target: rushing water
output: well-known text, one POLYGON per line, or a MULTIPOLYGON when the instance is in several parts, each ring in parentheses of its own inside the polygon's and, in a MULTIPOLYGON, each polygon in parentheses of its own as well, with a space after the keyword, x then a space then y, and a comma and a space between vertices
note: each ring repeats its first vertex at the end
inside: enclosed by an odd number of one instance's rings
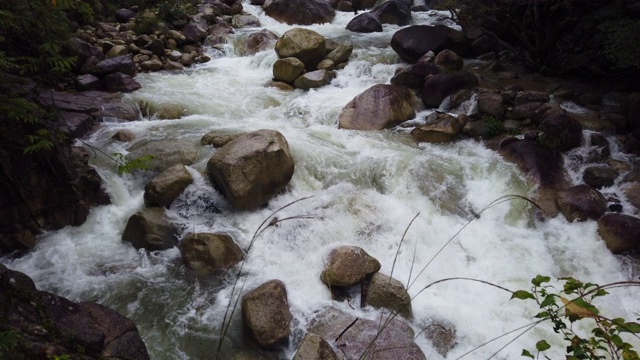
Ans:
MULTIPOLYGON (((351 41, 356 49, 349 63, 329 86, 317 90, 288 92, 266 87, 276 55, 272 49, 252 56, 238 56, 231 42, 224 55, 180 73, 139 74, 142 89, 128 96, 134 101, 147 101, 153 109, 167 106, 185 109, 186 116, 175 120, 144 119, 136 122, 107 121, 87 142, 107 153, 126 152, 126 146, 110 139, 116 131, 126 129, 137 135, 136 141, 177 138, 196 143, 209 130, 236 132, 270 128, 284 133, 296 162, 296 169, 288 191, 272 200, 266 208, 248 212, 231 211, 202 174, 214 148, 200 147, 198 159, 189 169, 196 179, 167 213, 185 231, 229 233, 245 249, 260 223, 273 211, 302 197, 313 196, 286 209, 282 216, 312 215, 311 219, 286 221, 262 234, 244 263, 245 289, 251 289, 272 278, 285 282, 294 319, 291 346, 274 356, 290 359, 315 312, 331 305, 360 316, 376 316, 372 310, 361 311, 334 302, 319 278, 327 254, 338 245, 358 245, 382 262, 381 271, 405 282, 415 277, 452 236, 487 205, 504 194, 530 195, 533 190, 517 169, 473 139, 444 145, 413 144, 405 128, 379 132, 344 131, 337 128, 337 114, 348 101, 374 84, 388 83, 400 59, 386 45, 398 27, 385 25, 383 34, 352 34, 344 28, 354 14, 339 12, 333 23, 308 27, 335 41, 351 41), (408 232, 393 270, 394 257, 405 229, 415 214, 421 213, 408 232), (222 213, 210 212, 208 198, 220 205, 222 213)), ((93 208, 86 224, 46 234, 27 256, 2 262, 33 277, 39 287, 78 301, 98 301, 134 319, 154 359, 213 359, 223 316, 235 281, 231 275, 226 278, 197 278, 183 266, 178 249, 156 252, 138 251, 120 238, 128 217, 143 207, 143 186, 148 177, 119 176, 110 161, 102 157, 93 159, 114 204, 93 208)), ((596 222, 568 223, 561 216, 544 222, 536 221, 528 204, 518 201, 495 205, 469 224, 434 260, 408 290, 413 296, 431 282, 448 277, 473 277, 513 289, 528 289, 530 279, 538 274, 575 277, 600 283, 629 279, 632 272, 610 253, 596 234, 596 222)), ((414 324, 417 333, 434 319, 452 324, 457 330, 457 344, 446 357, 452 360, 494 338, 529 323, 537 310, 523 302, 509 299, 510 294, 477 282, 449 281, 431 287, 413 300, 414 324)), ((512 359, 543 337, 561 351, 564 346, 549 326, 541 325, 512 342, 495 358, 512 359)), ((617 289, 599 304, 612 316, 634 317, 640 310, 635 296, 629 289, 617 289)), ((245 350, 237 313, 222 358, 245 350)), ((466 358, 486 359, 517 336, 518 331, 475 351, 466 358)), ((260 8, 248 5, 244 9, 258 16, 264 27, 280 35, 291 27, 264 16, 260 8)), ((441 358, 422 335, 416 340, 430 360, 441 358)), ((414 23, 434 23, 442 13, 414 13, 414 23)), ((256 29, 242 29, 235 34, 238 38, 256 29)), ((423 118, 431 111, 423 110, 417 117, 423 118)))

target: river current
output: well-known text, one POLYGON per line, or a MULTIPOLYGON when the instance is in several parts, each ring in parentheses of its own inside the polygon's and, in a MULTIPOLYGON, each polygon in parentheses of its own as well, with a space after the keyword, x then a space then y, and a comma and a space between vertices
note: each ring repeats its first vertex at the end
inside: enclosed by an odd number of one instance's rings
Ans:
MULTIPOLYGON (((288 191, 270 201, 267 207, 249 212, 231 211, 203 174, 214 148, 200 146, 197 161, 188 168, 196 179, 167 212, 185 232, 227 232, 245 250, 260 223, 277 209, 296 200, 312 196, 285 209, 280 217, 310 215, 309 219, 289 220, 267 230, 256 242, 247 257, 243 271, 244 289, 252 289, 269 280, 278 278, 285 283, 294 320, 290 346, 273 357, 290 360, 316 311, 333 306, 361 317, 376 318, 376 311, 333 301, 319 277, 328 253, 338 245, 359 245, 382 263, 381 271, 407 283, 410 277, 414 319, 412 325, 417 333, 435 320, 455 326, 457 343, 445 358, 455 359, 486 342, 532 322, 536 309, 525 302, 509 299, 511 294, 483 284, 459 280, 444 281, 417 295, 426 285, 443 278, 464 277, 484 280, 513 290, 530 288, 530 279, 541 273, 555 278, 569 276, 601 284, 630 279, 633 274, 622 258, 612 256, 596 233, 596 222, 569 223, 561 216, 543 221, 536 220, 530 205, 523 201, 505 202, 474 216, 493 201, 506 194, 531 195, 533 189, 518 169, 476 140, 465 140, 443 145, 413 143, 405 128, 376 132, 338 130, 337 115, 348 101, 374 84, 388 83, 401 59, 386 45, 399 26, 385 25, 382 33, 356 34, 344 29, 354 14, 338 13, 333 23, 306 27, 338 42, 351 41, 355 49, 348 64, 327 87, 309 91, 284 91, 263 86, 270 80, 276 55, 273 49, 242 57, 233 40, 221 51, 208 49, 214 60, 177 73, 138 74, 142 89, 127 96, 132 101, 149 103, 152 108, 169 107, 185 109, 185 117, 163 121, 152 117, 133 122, 109 120, 85 142, 107 153, 127 153, 127 145, 110 139, 119 129, 133 132, 137 141, 176 139, 197 143, 210 130, 240 132, 264 129, 278 129, 287 139, 297 166, 288 191), (468 226, 453 239, 419 277, 415 277, 449 240, 472 219, 468 226), (400 246, 402 236, 412 218, 419 214, 400 246), (211 212, 211 198, 222 212, 211 212), (399 245, 398 259, 392 269, 399 245)), ((97 301, 130 317, 137 325, 153 359, 213 359, 220 327, 233 286, 237 269, 224 278, 199 278, 183 267, 178 248, 156 252, 138 251, 120 239, 128 217, 143 208, 143 192, 148 176, 118 175, 113 163, 98 153, 94 161, 113 204, 93 208, 86 224, 44 234, 35 249, 19 259, 2 259, 3 263, 32 277, 39 288, 79 301, 97 301)), ((523 348, 534 349, 537 341, 544 338, 552 345, 551 358, 560 358, 564 345, 548 324, 542 324, 522 335, 514 332, 474 351, 464 358, 487 359, 508 343, 494 358, 503 359, 519 358, 523 348)), ((597 303, 608 314, 634 320, 640 308, 633 290, 621 288, 597 303)), ((238 353, 251 353, 242 340, 238 310, 226 340, 222 358, 227 359, 238 353)), ((246 4, 244 10, 259 17, 262 27, 281 35, 292 27, 265 16, 260 8, 246 4)), ((445 13, 415 12, 414 24, 432 24, 444 21, 445 13)), ((442 358, 423 335, 415 339, 429 359, 442 358)), ((237 39, 259 29, 240 29, 233 36, 237 39)), ((423 119, 435 109, 420 110, 417 119, 423 119)))

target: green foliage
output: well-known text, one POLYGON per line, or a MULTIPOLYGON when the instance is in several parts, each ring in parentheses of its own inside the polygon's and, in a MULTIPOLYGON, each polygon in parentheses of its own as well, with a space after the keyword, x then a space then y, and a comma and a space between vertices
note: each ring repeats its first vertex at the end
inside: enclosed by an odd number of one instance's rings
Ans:
MULTIPOLYGON (((640 324, 633 322, 628 322, 621 318, 610 319, 601 315, 599 310, 594 304, 594 299, 608 295, 606 288, 624 286, 624 283, 609 284, 602 286, 591 283, 584 283, 571 277, 561 278, 559 280, 563 286, 561 290, 549 285, 551 278, 539 275, 531 281, 532 285, 531 291, 520 290, 513 293, 512 299, 534 300, 541 310, 535 317, 541 320, 548 320, 552 322, 554 332, 561 335, 566 344, 566 358, 570 360, 591 359, 613 359, 636 360, 640 358, 632 345, 624 341, 620 335, 624 333, 629 333, 636 337, 640 332, 640 324), (589 334, 585 335, 577 333, 572 325, 579 321, 585 323, 591 330, 589 334)), ((552 346, 544 340, 540 340, 535 345, 538 357, 546 351, 552 346)), ((532 352, 525 349, 522 353, 523 357, 535 358, 532 352)))
POLYGON ((481 119, 487 127, 489 132, 489 134, 491 137, 499 135, 503 133, 504 133, 504 127, 502 122, 494 116, 485 114, 486 115, 483 115, 481 119))
POLYGON ((158 17, 170 23, 177 21, 184 21, 188 20, 191 15, 195 14, 195 9, 189 2, 185 2, 163 1, 158 4, 158 17))
POLYGON ((163 22, 159 18, 153 17, 147 18, 143 17, 143 18, 138 19, 133 29, 135 33, 140 35, 145 34, 151 34, 160 28, 160 24, 163 22))
POLYGON ((558 151, 562 146, 562 141, 560 137, 554 136, 550 136, 546 134, 543 133, 538 136, 537 141, 539 145, 553 151, 558 151))
POLYGON ((636 19, 625 19, 617 21, 611 20, 605 22, 598 27, 605 35, 604 43, 605 45, 604 54, 618 67, 623 68, 640 67, 640 20, 636 19))
POLYGON ((21 337, 20 334, 12 330, 0 331, 0 359, 8 359, 7 355, 9 355, 14 352, 16 348, 21 337))
POLYGON ((148 155, 133 159, 127 160, 123 154, 119 153, 112 153, 113 160, 118 164, 117 171, 119 175, 126 174, 131 174, 136 171, 140 170, 145 171, 150 169, 152 164, 151 163, 155 157, 152 155, 148 155))

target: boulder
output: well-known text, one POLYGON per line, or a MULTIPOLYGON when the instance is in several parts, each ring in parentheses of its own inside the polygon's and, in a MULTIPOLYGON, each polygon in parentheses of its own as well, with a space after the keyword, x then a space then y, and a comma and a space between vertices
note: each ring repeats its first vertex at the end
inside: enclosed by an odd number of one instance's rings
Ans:
POLYGON ((640 93, 636 92, 630 94, 626 97, 621 105, 621 110, 626 120, 626 131, 631 132, 640 127, 640 93))
POLYGON ((381 265, 378 260, 374 258, 367 253, 362 248, 354 246, 340 246, 331 251, 328 260, 320 277, 321 281, 331 287, 335 286, 348 287, 359 284, 361 281, 379 271, 381 265))
POLYGON ((398 69, 390 81, 392 85, 402 86, 406 86, 413 89, 423 89, 426 79, 430 75, 435 75, 440 73, 440 70, 434 65, 425 61, 418 61, 418 62, 407 67, 398 69))
POLYGON ((164 64, 163 69, 163 70, 170 71, 179 71, 184 70, 184 65, 183 65, 179 62, 169 60, 164 64))
POLYGON ((103 88, 108 91, 115 92, 132 92, 137 90, 141 88, 141 85, 130 76, 119 72, 118 72, 107 75, 103 78, 101 83, 103 88))
POLYGON ((608 213, 601 217, 598 221, 598 233, 605 242, 608 248, 612 253, 617 254, 623 253, 627 251, 637 249, 640 244, 640 219, 629 215, 608 213))
POLYGON ((184 165, 178 164, 166 170, 152 179, 145 187, 144 200, 145 206, 150 207, 158 206, 165 207, 169 207, 174 200, 193 182, 193 178, 184 165))
POLYGON ((335 69, 335 63, 331 60, 327 59, 323 59, 318 65, 318 70, 324 70, 331 71, 335 69))
POLYGON ((109 74, 119 72, 128 75, 132 77, 136 75, 136 67, 131 54, 129 54, 104 60, 97 63, 92 69, 92 73, 100 78, 109 74))
POLYGON ((302 340, 294 357, 293 360, 339 360, 339 358, 328 343, 319 335, 308 332, 302 340))
POLYGON ((182 34, 184 37, 186 43, 197 43, 204 39, 207 35, 209 28, 204 16, 201 14, 197 14, 191 18, 190 22, 182 29, 182 34))
POLYGON ((114 134, 111 138, 116 141, 121 142, 130 142, 136 139, 135 134, 130 131, 126 130, 120 130, 114 134))
POLYGON ((249 14, 237 14, 232 17, 231 21, 231 25, 235 28, 256 27, 260 27, 260 22, 258 18, 253 15, 249 14))
POLYGON ((99 79, 93 75, 89 74, 79 75, 75 78, 75 84, 77 89, 81 91, 101 90, 102 85, 99 79))
POLYGON ((289 151, 288 143, 282 134, 273 130, 257 130, 243 135, 225 145, 216 152, 207 163, 207 169, 210 180, 224 195, 236 209, 245 210, 254 209, 268 202, 271 198, 284 189, 289 182, 294 172, 294 161, 289 151))
POLYGON ((434 320, 429 322, 422 333, 431 343, 436 352, 443 357, 446 357, 447 353, 456 345, 456 330, 454 326, 447 322, 439 320, 434 320))
POLYGON ((246 46, 246 51, 247 55, 251 55, 256 53, 262 51, 272 48, 274 44, 278 39, 278 36, 268 30, 264 29, 257 32, 252 33, 248 36, 246 46))
POLYGON ((127 9, 120 9, 115 12, 116 19, 117 21, 121 23, 125 23, 134 18, 138 15, 134 11, 127 9))
POLYGON ((514 101, 514 105, 520 105, 530 103, 545 103, 549 101, 549 96, 547 93, 539 91, 519 91, 516 95, 514 101))
POLYGON ((336 345, 344 354, 346 359, 407 360, 426 360, 426 357, 418 345, 413 341, 413 332, 407 325, 396 319, 392 320, 384 329, 380 330, 380 322, 360 318, 356 322, 337 338, 336 345))
POLYGON ((392 24, 401 26, 408 25, 411 21, 411 11, 409 2, 402 0, 388 0, 372 9, 369 13, 381 23, 384 24, 392 24))
POLYGON ((439 52, 434 60, 434 64, 445 72, 452 72, 461 71, 464 63, 462 58, 452 50, 446 49, 439 52))
POLYGON ((317 70, 315 71, 307 72, 303 74, 296 78, 293 85, 297 88, 307 90, 314 88, 318 88, 329 84, 334 77, 335 79, 335 72, 326 70, 317 70))
POLYGON ((65 53, 70 56, 74 56, 77 58, 76 63, 77 68, 80 68, 89 58, 94 57, 98 60, 98 62, 104 59, 103 51, 99 48, 79 38, 72 37, 65 43, 64 47, 65 53))
POLYGON ((150 251, 163 250, 171 248, 178 244, 176 237, 178 232, 177 228, 166 220, 164 209, 159 207, 147 208, 131 216, 127 223, 122 236, 122 240, 130 243, 137 249, 145 249, 150 251))
POLYGON ((57 118, 55 124, 56 128, 71 138, 80 138, 89 133, 93 128, 96 123, 96 119, 92 116, 82 113, 68 112, 58 111, 57 118))
POLYGON ((4 306, 0 306, 0 316, 3 320, 2 327, 3 338, 2 357, 8 359, 42 359, 53 358, 52 354, 63 354, 69 358, 80 359, 99 359, 115 358, 135 360, 145 360, 150 358, 135 325, 132 321, 112 310, 96 303, 76 303, 51 293, 37 290, 32 280, 23 273, 10 270, 0 263, 0 301, 4 306), (11 341, 10 334, 14 335, 11 341))
POLYGON ((340 44, 340 45, 331 51, 325 56, 324 60, 330 60, 337 65, 342 63, 347 62, 353 51, 353 44, 349 43, 340 44))
POLYGON ((382 84, 372 86, 346 104, 339 114, 339 127, 344 129, 361 130, 380 130, 397 125, 403 122, 415 118, 415 108, 417 101, 413 92, 407 87, 382 84))
POLYGON ((154 55, 158 56, 159 57, 164 57, 165 53, 165 46, 162 40, 158 39, 153 39, 155 40, 152 40, 143 47, 143 49, 149 51, 154 55))
POLYGON ((608 187, 613 185, 616 179, 619 175, 619 171, 607 165, 596 165, 594 166, 590 166, 585 169, 583 173, 583 181, 587 184, 595 188, 599 189, 603 187, 608 187))
POLYGON ((292 317, 289 308, 286 289, 284 283, 278 280, 271 280, 244 295, 242 299, 242 316, 245 334, 260 348, 270 350, 287 344, 289 339, 290 331, 290 325, 292 317))
POLYGON ((422 56, 430 51, 437 53, 445 49, 449 49, 454 51, 458 54, 464 56, 466 49, 466 39, 463 33, 445 26, 441 25, 432 26, 428 25, 413 25, 397 31, 393 36, 391 40, 391 46, 397 54, 410 63, 414 63, 422 56))
POLYGON ((156 140, 158 141, 139 142, 129 149, 129 153, 126 157, 127 161, 147 156, 152 156, 149 166, 149 170, 154 171, 161 172, 177 164, 190 165, 195 161, 197 154, 197 147, 191 143, 179 140, 156 140))
POLYGON ((489 92, 485 92, 478 95, 478 108, 479 112, 495 117, 497 119, 502 119, 505 112, 505 108, 503 98, 500 94, 489 92))
POLYGON ((568 182, 568 176, 564 168, 564 163, 560 153, 550 150, 530 140, 517 140, 512 138, 502 142, 499 149, 499 153, 508 161, 514 163, 537 184, 544 188, 560 190, 567 188, 568 182))
POLYGON ((363 33, 382 32, 383 30, 382 24, 375 16, 368 12, 356 16, 347 24, 346 29, 354 32, 363 33))
POLYGON ((141 113, 139 107, 135 104, 123 102, 109 102, 102 104, 100 109, 92 114, 96 116, 101 119, 115 119, 128 121, 132 121, 140 119, 141 113))
POLYGON ((335 15, 335 11, 327 1, 321 0, 274 0, 265 5, 264 11, 266 15, 271 17, 279 21, 292 25, 306 25, 328 23, 334 19, 335 15))
POLYGON ((105 57, 108 59, 120 56, 123 56, 128 54, 128 47, 124 45, 115 45, 106 53, 105 57))
POLYGON ((380 273, 375 273, 371 278, 370 282, 366 288, 366 292, 362 294, 364 304, 379 308, 383 308, 399 314, 408 319, 412 318, 411 298, 410 296, 400 281, 380 273))
POLYGON ((578 185, 558 192, 558 205, 562 213, 569 222, 578 221, 585 221, 589 219, 596 220, 606 212, 607 208, 607 199, 597 190, 588 185, 578 185))
POLYGON ((140 65, 142 70, 147 71, 158 71, 164 68, 164 66, 160 60, 156 59, 152 59, 141 63, 140 65))
POLYGON ((182 258, 185 265, 199 273, 204 274, 212 273, 221 270, 229 269, 244 259, 244 253, 229 235, 224 234, 206 233, 192 233, 183 238, 179 245, 182 258))
POLYGON ((215 130, 204 135, 201 139, 201 145, 210 145, 214 147, 214 148, 218 148, 222 147, 228 143, 244 134, 242 133, 228 133, 215 130))
POLYGON ((308 71, 312 71, 316 69, 317 65, 326 55, 326 42, 324 37, 316 32, 311 30, 300 28, 294 28, 284 33, 280 39, 276 42, 275 49, 279 58, 295 57, 302 61, 308 71))
POLYGON ((274 63, 273 70, 273 77, 275 81, 280 81, 288 83, 293 83, 303 72, 305 68, 304 63, 297 58, 293 57, 287 57, 279 59, 274 63))
POLYGON ((445 113, 433 113, 427 119, 427 124, 421 125, 415 128, 411 132, 411 136, 418 142, 441 143, 452 142, 461 131, 464 125, 464 123, 458 118, 445 113))
POLYGON ((540 136, 545 138, 543 141, 549 142, 551 144, 557 144, 557 150, 562 151, 566 151, 579 146, 582 144, 582 128, 579 122, 578 122, 569 115, 562 113, 555 113, 547 117, 546 116, 538 128, 544 133, 540 136))
POLYGON ((451 95, 463 89, 467 89, 474 88, 478 83, 478 78, 474 75, 468 72, 459 72, 455 73, 439 74, 430 77, 426 80, 422 90, 422 100, 427 107, 433 108, 437 108, 447 96, 451 95))

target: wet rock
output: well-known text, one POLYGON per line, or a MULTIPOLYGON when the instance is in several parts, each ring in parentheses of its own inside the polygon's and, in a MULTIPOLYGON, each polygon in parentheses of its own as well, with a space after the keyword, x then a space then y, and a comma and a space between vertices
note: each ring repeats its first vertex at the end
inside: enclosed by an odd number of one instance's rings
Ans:
POLYGON ((115 141, 122 142, 130 142, 134 140, 135 140, 135 135, 131 132, 127 130, 119 130, 119 131, 115 133, 112 137, 115 141))
POLYGON ((125 159, 130 160, 148 156, 152 157, 149 167, 151 171, 161 172, 177 164, 190 165, 195 161, 197 154, 197 149, 195 145, 191 143, 179 140, 161 140, 157 141, 142 142, 135 145, 129 150, 130 152, 125 159))
POLYGON ((207 22, 202 14, 199 14, 192 17, 190 21, 182 30, 182 34, 184 37, 186 43, 197 43, 204 39, 206 36, 209 28, 207 22))
POLYGON ((318 70, 322 70, 331 71, 335 69, 335 63, 332 61, 328 59, 323 59, 318 65, 318 70))
POLYGON ((569 222, 578 221, 585 221, 589 219, 596 220, 606 212, 607 208, 607 200, 600 192, 588 185, 578 185, 558 192, 558 205, 562 213, 569 222))
POLYGON ((432 320, 425 328, 422 334, 429 340, 434 348, 441 356, 446 357, 447 353, 456 345, 456 330, 454 326, 447 322, 439 320, 432 320))
POLYGON ((193 178, 184 165, 178 164, 166 170, 152 179, 145 187, 144 200, 146 206, 149 207, 159 206, 164 207, 169 207, 174 200, 183 192, 185 188, 193 182, 193 178))
POLYGON ((188 234, 180 243, 179 246, 182 258, 185 265, 199 273, 204 274, 212 273, 221 270, 229 269, 244 259, 244 253, 228 234, 204 233, 188 234))
POLYGON ((380 130, 397 125, 407 120, 415 118, 415 112, 414 108, 417 101, 412 91, 406 87, 382 84, 378 84, 373 86, 346 104, 339 114, 339 127, 344 129, 361 130, 380 130))
POLYGON ((355 17, 347 24, 346 29, 354 32, 363 33, 382 32, 383 28, 381 23, 373 14, 366 12, 368 13, 363 13, 355 17))
POLYGON ((296 89, 294 86, 288 83, 275 81, 268 81, 265 85, 265 87, 271 87, 284 91, 292 91, 296 89))
POLYGON ((87 114, 70 112, 66 112, 60 111, 57 116, 56 127, 65 134, 71 138, 79 138, 89 133, 93 128, 96 123, 96 119, 94 117, 87 114))
POLYGON ((119 56, 101 61, 94 66, 92 70, 93 74, 99 77, 105 76, 109 74, 119 72, 128 75, 132 77, 136 75, 136 69, 135 64, 130 53, 127 55, 119 56))
POLYGON ((434 61, 435 65, 442 69, 443 72, 454 72, 461 71, 463 67, 463 60, 458 54, 448 49, 446 49, 439 52, 436 57, 434 61))
POLYGON ((583 181, 587 184, 595 188, 599 189, 603 187, 608 187, 614 185, 615 179, 619 176, 619 172, 607 165, 597 165, 595 166, 591 166, 586 168, 583 173, 583 181))
POLYGON ((273 76, 274 80, 288 83, 292 83, 301 75, 305 68, 304 63, 298 59, 294 57, 288 57, 279 59, 274 63, 273 70, 273 76))
POLYGON ((106 53, 105 57, 108 59, 116 57, 123 56, 128 54, 128 47, 124 45, 115 45, 106 53))
POLYGON ((284 284, 279 280, 271 280, 246 294, 242 299, 242 314, 244 329, 246 334, 259 348, 266 349, 273 349, 288 343, 290 331, 290 324, 292 317, 289 308, 287 297, 287 292, 284 284))
POLYGON ((338 360, 338 357, 331 347, 321 336, 308 332, 302 340, 294 357, 293 360, 338 360))
POLYGON ((117 21, 121 23, 125 23, 134 18, 138 15, 134 11, 127 9, 120 9, 115 12, 116 19, 117 21))
POLYGON ((430 75, 435 75, 440 73, 440 70, 434 65, 425 61, 418 61, 418 62, 407 67, 398 70, 390 80, 391 84, 399 86, 403 85, 413 89, 422 89, 424 86, 426 77, 430 75))
POLYGON ((608 248, 612 253, 617 254, 623 253, 630 250, 637 249, 640 244, 640 219, 632 216, 621 214, 610 214, 603 215, 598 221, 598 233, 605 242, 608 248))
POLYGON ((325 60, 330 60, 337 65, 342 63, 347 62, 353 51, 353 45, 350 43, 345 43, 338 46, 338 47, 330 51, 330 53, 326 55, 325 60))
POLYGON ((517 120, 522 120, 531 119, 535 118, 537 113, 542 109, 546 109, 544 103, 536 102, 530 102, 532 103, 527 103, 515 106, 513 108, 511 111, 507 112, 506 117, 508 117, 517 120))
POLYGON ((545 148, 530 140, 512 140, 502 142, 499 149, 499 153, 508 161, 514 163, 537 184, 545 188, 560 190, 567 188, 568 182, 568 177, 564 168, 564 163, 561 154, 545 148))
POLYGON ((418 142, 441 143, 452 142, 461 131, 464 125, 464 123, 458 118, 445 113, 434 113, 427 118, 427 124, 421 125, 411 131, 411 136, 418 142))
POLYGON ((127 103, 125 102, 111 102, 107 103, 103 103, 100 109, 92 114, 102 119, 115 119, 128 121, 132 121, 140 119, 141 115, 140 110, 136 104, 127 103))
POLYGON ((496 118, 501 120, 505 112, 505 108, 502 95, 489 92, 485 92, 478 95, 478 110, 482 113, 487 114, 496 118))
POLYGON ((378 260, 374 258, 367 253, 362 248, 354 246, 340 246, 331 251, 328 260, 320 277, 322 282, 331 287, 336 286, 347 287, 357 285, 366 277, 373 274, 379 270, 381 266, 378 260))
POLYGON ((494 131, 486 121, 476 120, 477 121, 472 121, 465 124, 462 130, 462 133, 467 136, 474 138, 481 138, 485 140, 489 139, 495 135, 494 131))
POLYGON ((411 298, 400 281, 380 273, 375 273, 371 278, 370 282, 367 287, 365 294, 362 295, 365 304, 378 308, 384 308, 400 315, 408 319, 412 318, 411 298))
POLYGON ((294 82, 294 86, 299 89, 308 90, 314 88, 318 88, 329 84, 334 77, 335 79, 335 73, 331 71, 323 70, 317 70, 315 71, 307 72, 299 76, 294 82))
POLYGON ((122 241, 129 242, 137 249, 145 249, 150 251, 163 250, 174 247, 178 243, 176 237, 178 232, 177 228, 166 220, 164 209, 159 207, 145 209, 131 216, 128 221, 122 236, 122 241))
POLYGON ((328 2, 321 0, 274 0, 266 5, 264 9, 265 14, 279 21, 292 25, 306 25, 328 23, 334 19, 335 15, 335 11, 328 2))
POLYGON ((560 113, 556 113, 545 118, 542 122, 539 127, 543 132, 541 136, 541 140, 554 145, 555 148, 560 151, 566 151, 579 146, 582 144, 582 129, 579 123, 569 115, 560 113))
POLYGON ((149 51, 154 55, 158 56, 159 57, 164 57, 165 53, 165 47, 163 42, 159 39, 154 39, 144 46, 143 49, 149 51))
POLYGON ((0 316, 3 320, 3 332, 13 332, 17 336, 12 346, 2 347, 3 357, 9 359, 45 359, 51 357, 51 353, 65 355, 71 358, 106 358, 115 357, 136 360, 150 359, 146 348, 133 322, 110 309, 95 303, 76 303, 50 293, 36 290, 32 280, 25 274, 7 269, 4 265, 0 264, 0 303, 10 305, 0 307, 0 316))
POLYGON ((75 82, 76 88, 81 91, 101 90, 102 85, 99 79, 93 75, 89 74, 81 75, 76 77, 75 82))
POLYGON ((374 17, 382 24, 393 24, 402 26, 407 25, 411 22, 411 12, 409 2, 401 0, 388 0, 377 6, 369 12, 374 17))
POLYGON ((640 210, 640 182, 634 182, 626 184, 623 187, 623 191, 628 200, 636 209, 640 210))
POLYGON ((213 155, 207 164, 207 168, 210 180, 224 195, 236 209, 245 210, 254 209, 268 202, 271 198, 284 189, 289 182, 294 172, 294 161, 289 151, 288 143, 282 134, 273 130, 258 130, 241 136, 222 147, 213 155))
POLYGON ((113 92, 132 92, 137 90, 141 88, 141 85, 130 76, 119 72, 115 72, 106 76, 102 80, 102 86, 105 90, 113 92))
POLYGON ((156 59, 151 59, 153 60, 146 61, 141 63, 140 65, 143 71, 157 71, 162 70, 164 66, 160 60, 156 59))
POLYGON ((163 70, 170 71, 179 71, 184 70, 184 65, 181 64, 181 63, 174 61, 169 60, 164 64, 163 69, 163 70))
POLYGON ((231 24, 234 28, 256 27, 260 27, 260 22, 258 18, 253 15, 247 14, 237 14, 232 17, 231 24))
POLYGON ((272 48, 275 42, 278 40, 278 36, 269 30, 263 29, 263 30, 256 32, 250 34, 247 39, 247 54, 250 55, 272 48))
POLYGON ((233 134, 214 130, 204 135, 201 139, 201 145, 210 145, 215 148, 219 148, 234 140, 243 134, 241 133, 233 134))
POLYGON ((393 320, 381 331, 379 321, 375 321, 364 319, 359 319, 355 323, 338 338, 336 346, 342 351, 347 359, 358 359, 362 358, 382 360, 426 360, 426 356, 413 340, 413 333, 408 326, 396 319, 393 320), (373 346, 369 346, 373 340, 373 346))
POLYGON ((402 29, 396 32, 393 36, 391 42, 391 46, 397 54, 409 62, 414 63, 422 56, 430 51, 437 53, 445 49, 450 49, 461 55, 465 54, 465 36, 460 32, 442 25, 431 26, 427 25, 414 25, 402 29))
POLYGON ((548 102, 549 98, 548 94, 544 92, 534 91, 521 91, 516 94, 516 96, 514 101, 514 105, 520 105, 530 103, 544 103, 548 102))
POLYGON ((422 90, 422 100, 427 107, 433 108, 437 108, 447 96, 451 95, 463 89, 468 89, 477 86, 478 82, 478 78, 474 75, 468 72, 456 72, 458 73, 438 74, 430 77, 426 80, 422 90))
POLYGON ((326 56, 326 42, 323 36, 311 30, 299 28, 294 28, 284 33, 282 37, 276 42, 275 49, 279 58, 295 57, 304 63, 307 70, 312 71, 316 69, 318 63, 326 56))

